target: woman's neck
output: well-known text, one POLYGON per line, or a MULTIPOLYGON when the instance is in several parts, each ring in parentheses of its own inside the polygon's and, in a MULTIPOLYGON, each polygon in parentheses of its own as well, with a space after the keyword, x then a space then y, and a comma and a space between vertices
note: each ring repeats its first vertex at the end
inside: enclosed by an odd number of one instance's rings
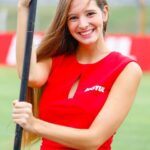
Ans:
POLYGON ((76 56, 78 61, 82 63, 93 63, 99 60, 104 57, 110 52, 106 46, 104 42, 100 42, 102 43, 87 45, 82 45, 80 44, 77 51, 76 56))

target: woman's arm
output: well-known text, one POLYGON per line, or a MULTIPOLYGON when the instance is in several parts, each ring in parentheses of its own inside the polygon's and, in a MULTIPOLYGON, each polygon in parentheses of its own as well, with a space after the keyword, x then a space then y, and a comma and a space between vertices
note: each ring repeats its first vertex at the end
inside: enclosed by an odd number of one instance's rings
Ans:
POLYGON ((128 113, 130 110, 136 95, 137 90, 142 76, 142 71, 141 69, 136 63, 132 62, 128 64, 119 76, 115 82, 112 88, 105 104, 101 111, 97 116, 93 123, 92 122, 91 128, 95 129, 98 134, 97 135, 100 140, 99 139, 99 144, 101 144, 105 142, 111 135, 113 135, 120 126, 125 119, 128 114, 128 113), (100 125, 99 127, 97 126, 100 125))
MULTIPOLYGON (((17 37, 16 50, 17 68, 19 76, 21 79, 23 64, 24 50, 25 46, 26 34, 27 25, 27 21, 29 10, 29 6, 30 0, 19 0, 18 5, 18 11, 17 28, 17 37)), ((37 58, 36 51, 34 50, 32 50, 30 66, 29 79, 29 86, 35 87, 39 87, 43 85, 46 81, 47 80, 50 69, 51 64, 51 60, 45 60, 37 63, 37 58)))
POLYGON ((108 98, 104 106, 95 119, 89 129, 79 129, 67 127, 46 122, 33 117, 32 112, 31 105, 27 103, 20 103, 16 102, 14 103, 14 107, 13 118, 15 122, 19 124, 25 129, 31 132, 33 132, 41 136, 72 148, 84 150, 95 150, 99 147, 108 139, 113 135, 120 126, 123 121, 127 115, 132 105, 141 77, 142 73, 140 68, 137 64, 132 62, 131 64, 130 62, 119 76, 115 82, 112 88, 108 98))

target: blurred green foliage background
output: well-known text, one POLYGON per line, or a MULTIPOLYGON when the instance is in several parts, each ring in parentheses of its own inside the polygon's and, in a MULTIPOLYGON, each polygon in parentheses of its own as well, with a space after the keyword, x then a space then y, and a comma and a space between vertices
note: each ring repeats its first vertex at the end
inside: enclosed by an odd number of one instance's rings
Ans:
MULTIPOLYGON (((140 13, 138 7, 136 6, 121 6, 119 7, 110 7, 110 11, 108 29, 108 33, 116 33, 135 34, 139 34, 140 27, 139 23, 140 21, 139 17, 140 13)), ((55 5, 49 5, 45 6, 41 5, 43 6, 38 6, 37 12, 36 21, 35 27, 36 31, 45 31, 49 25, 51 21, 56 8, 55 5)), ((7 22, 7 31, 16 31, 16 27, 17 11, 17 7, 13 5, 5 6, 7 5, 1 5, 0 7, 0 11, 4 11, 7 12, 7 16, 8 18, 6 22, 7 22)), ((145 17, 145 24, 144 22, 145 33, 146 35, 150 34, 150 16, 149 18, 150 10, 150 6, 145 6, 145 11, 144 9, 145 17)))
MULTIPOLYGON (((115 137, 113 146, 114 150, 150 150, 150 108, 149 110, 150 104, 150 74, 145 73, 142 79, 140 87, 134 104, 132 109, 127 118, 119 130, 115 137)), ((1 67, 0 65, 0 150, 9 150, 13 149, 14 136, 15 130, 15 126, 12 121, 11 118, 12 104, 12 100, 18 98, 20 82, 18 78, 17 73, 15 68, 1 67)), ((108 28, 108 33, 116 33, 140 35, 139 16, 139 11, 138 7, 134 6, 121 6, 119 7, 110 7, 110 14, 108 28)), ((38 6, 35 27, 36 31, 44 32, 47 28, 51 22, 51 20, 55 11, 55 6, 38 6)), ((6 27, 6 31, 12 32, 16 32, 17 12, 17 7, 14 5, 0 5, 0 12, 4 12, 7 13, 6 27)), ((150 16, 149 18, 150 11, 150 6, 145 6, 145 25, 144 27, 145 31, 145 35, 150 35, 150 16)), ((39 150, 40 141, 31 147, 31 150, 39 150)), ((2 32, 1 28, 0 32, 2 32)))

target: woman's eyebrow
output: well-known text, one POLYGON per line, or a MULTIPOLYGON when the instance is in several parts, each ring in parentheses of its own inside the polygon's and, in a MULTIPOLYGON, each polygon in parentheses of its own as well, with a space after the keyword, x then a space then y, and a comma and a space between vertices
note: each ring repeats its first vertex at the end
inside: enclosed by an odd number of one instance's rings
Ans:
MULTIPOLYGON (((77 15, 79 13, 73 12, 69 13, 68 14, 68 18, 70 16, 77 15)), ((95 12, 97 11, 93 9, 88 9, 84 11, 85 13, 94 11, 95 12)))

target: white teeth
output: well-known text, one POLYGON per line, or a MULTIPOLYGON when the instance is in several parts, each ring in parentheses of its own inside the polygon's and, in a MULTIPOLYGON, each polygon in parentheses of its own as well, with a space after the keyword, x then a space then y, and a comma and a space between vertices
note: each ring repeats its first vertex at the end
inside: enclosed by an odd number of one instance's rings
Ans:
POLYGON ((92 33, 92 30, 91 30, 84 32, 80 32, 80 34, 84 36, 89 34, 92 33))

